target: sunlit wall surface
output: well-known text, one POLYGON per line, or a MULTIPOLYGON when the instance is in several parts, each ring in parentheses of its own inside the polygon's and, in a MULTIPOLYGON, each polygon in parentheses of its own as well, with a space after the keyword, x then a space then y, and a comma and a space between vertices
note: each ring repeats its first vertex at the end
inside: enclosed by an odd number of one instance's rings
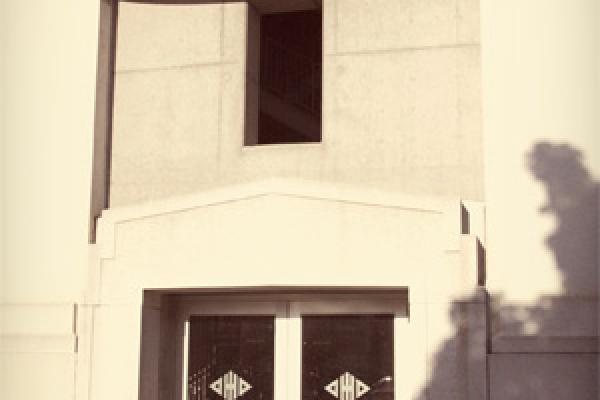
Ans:
POLYGON ((486 224, 487 237, 488 287, 493 303, 492 350, 498 354, 491 357, 492 398, 502 399, 549 398, 557 399, 568 398, 578 391, 578 398, 597 398, 596 360, 598 324, 598 191, 600 168, 600 142, 598 118, 598 56, 599 52, 598 1, 565 2, 561 1, 495 2, 482 0, 482 41, 483 67, 486 224))
MULTIPOLYGON (((598 391, 598 183, 600 178, 599 65, 600 10, 596 0, 481 1, 481 25, 459 10, 480 10, 476 1, 379 1, 324 0, 324 8, 336 6, 339 19, 325 19, 324 31, 336 25, 339 36, 325 36, 325 68, 323 142, 297 150, 260 148, 241 151, 243 92, 233 93, 237 119, 223 118, 220 159, 216 148, 187 147, 177 150, 192 156, 175 165, 164 151, 154 128, 164 120, 182 118, 205 129, 194 140, 216 138, 216 133, 205 128, 220 123, 210 112, 219 110, 219 104, 208 102, 194 115, 152 114, 158 89, 122 67, 120 86, 138 85, 152 94, 141 104, 123 94, 116 107, 145 113, 158 121, 135 134, 149 133, 150 146, 124 147, 115 155, 114 201, 123 205, 187 194, 215 184, 246 182, 268 175, 326 181, 331 180, 413 194, 452 195, 486 202, 485 239, 487 262, 487 287, 491 302, 489 385, 492 400, 594 398, 598 391), (461 50, 425 51, 449 34, 461 50), (398 39, 420 17, 430 22, 403 39, 422 41, 415 47, 398 39), (409 89, 413 103, 395 89, 401 84, 409 89), (403 9, 426 10, 404 17, 403 9), (214 161, 209 168, 199 168, 209 159, 214 161)), ((38 0, 3 0, 2 9, 4 220, 4 250, 2 266, 2 399, 89 399, 85 376, 74 377, 77 363, 87 362, 82 349, 76 347, 75 315, 96 306, 88 302, 88 266, 97 249, 88 242, 99 15, 100 1, 38 0)), ((458 306, 431 316, 437 350, 427 360, 431 380, 421 382, 423 398, 436 399, 443 394, 443 373, 454 361, 449 355, 461 349, 461 310, 458 306)), ((196 99, 192 89, 220 86, 209 77, 186 86, 189 99, 196 99)), ((218 79, 243 79, 240 65, 228 65, 218 79)), ((105 347, 124 346, 116 336, 105 347)), ((120 136, 115 143, 120 144, 137 138, 120 136)), ((122 113, 118 124, 132 123, 122 113)), ((193 105, 172 93, 174 100, 193 105)), ((109 361, 109 353, 95 355, 109 361)))

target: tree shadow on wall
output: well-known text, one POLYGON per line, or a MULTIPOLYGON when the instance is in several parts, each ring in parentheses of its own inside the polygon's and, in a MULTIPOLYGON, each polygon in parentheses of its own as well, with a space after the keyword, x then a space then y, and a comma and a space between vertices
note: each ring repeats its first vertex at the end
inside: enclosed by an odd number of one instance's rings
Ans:
MULTIPOLYGON (((493 353, 488 359, 488 369, 492 366, 488 380, 490 400, 598 400, 598 363, 596 338, 598 331, 598 290, 599 198, 600 186, 585 166, 582 152, 567 144, 540 142, 534 146, 526 158, 527 167, 535 179, 544 185, 547 197, 547 202, 538 209, 539 214, 552 214, 556 222, 556 229, 546 237, 545 244, 553 254, 561 280, 561 291, 555 296, 542 296, 532 305, 525 306, 512 304, 504 300, 501 293, 491 293, 488 315, 490 319, 488 341, 484 346, 493 353), (512 342, 505 342, 506 336, 511 336, 512 342)), ((469 303, 477 302, 476 298, 456 301, 449 306, 449 318, 455 333, 443 342, 430 364, 429 380, 421 392, 414 400, 468 400, 469 374, 469 322, 466 311, 469 303)), ((521 254, 522 268, 527 268, 527 254, 521 254)), ((516 279, 536 279, 525 272, 516 279)), ((528 229, 517 222, 514 229, 528 229)))

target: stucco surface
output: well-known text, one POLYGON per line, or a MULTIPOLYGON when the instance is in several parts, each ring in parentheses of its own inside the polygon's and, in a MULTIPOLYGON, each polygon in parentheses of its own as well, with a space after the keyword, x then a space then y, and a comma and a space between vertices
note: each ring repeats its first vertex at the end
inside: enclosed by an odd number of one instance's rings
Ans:
POLYGON ((513 354, 507 355, 501 354, 490 356, 490 372, 493 376, 490 389, 490 400, 519 400, 548 398, 555 400, 564 400, 576 398, 583 400, 597 400, 597 390, 598 386, 597 377, 597 356, 593 354, 513 354))
POLYGON ((595 338, 597 334, 598 271, 599 211, 599 150, 596 88, 588 82, 597 82, 598 60, 591 55, 598 45, 596 14, 597 2, 583 1, 569 6, 559 1, 523 3, 510 1, 505 9, 490 2, 482 2, 482 39, 485 43, 483 58, 485 102, 485 168, 488 244, 487 248, 488 286, 494 303, 493 337, 524 335, 535 341, 530 335, 559 338, 595 338), (511 6, 522 10, 519 16, 508 11, 511 6), (530 24, 540 21, 539 29, 530 29, 530 24), (502 30, 502 26, 514 26, 511 30, 502 30), (538 15, 543 8, 543 19, 538 15))
POLYGON ((420 287, 429 270, 435 275, 459 272, 451 280, 457 283, 450 288, 439 286, 440 298, 449 299, 449 291, 468 293, 476 282, 475 274, 461 273, 460 259, 443 251, 460 252, 458 222, 454 227, 444 209, 405 209, 401 206, 328 199, 299 194, 282 193, 263 194, 257 193, 235 199, 195 206, 178 211, 178 208, 145 217, 117 217, 113 221, 109 213, 102 222, 104 231, 100 244, 105 249, 102 273, 101 302, 111 304, 129 303, 137 298, 142 288, 179 287, 212 287, 278 285, 306 286, 317 285, 351 286, 396 284, 403 285, 410 281, 420 287), (266 246, 270 251, 256 251, 266 246), (315 230, 314 218, 320 222, 315 230), (443 269, 440 264, 449 265, 443 269))
POLYGON ((253 75, 256 33, 247 18, 249 6, 243 3, 186 5, 178 6, 126 3, 120 4, 111 178, 111 205, 116 206, 172 197, 212 187, 273 177, 305 178, 320 181, 356 183, 417 194, 453 195, 478 200, 483 198, 480 90, 480 58, 476 1, 378 1, 368 2, 326 0, 323 5, 324 20, 323 99, 323 142, 318 144, 302 145, 242 146, 245 130, 252 131, 255 122, 253 75), (191 79, 176 79, 177 74, 203 75, 207 81, 191 79), (165 22, 158 31, 152 28, 161 15, 165 22), (185 14, 180 23, 174 22, 179 14, 185 14))

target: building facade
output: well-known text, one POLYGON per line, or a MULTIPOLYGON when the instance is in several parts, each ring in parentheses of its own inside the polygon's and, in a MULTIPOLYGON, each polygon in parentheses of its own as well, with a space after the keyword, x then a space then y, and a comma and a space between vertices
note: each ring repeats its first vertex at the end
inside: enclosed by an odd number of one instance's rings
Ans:
POLYGON ((599 152, 598 130, 598 5, 592 1, 495 4, 477 0, 394 1, 389 0, 101 1, 73 5, 66 1, 6 5, 6 30, 15 37, 7 48, 7 111, 6 199, 2 312, 2 384, 7 398, 188 400, 431 399, 597 399, 598 391, 599 152), (31 26, 49 27, 47 39, 31 35, 31 26), (35 157, 37 165, 32 179, 25 171, 35 157), (22 44, 43 43, 27 52, 22 44))

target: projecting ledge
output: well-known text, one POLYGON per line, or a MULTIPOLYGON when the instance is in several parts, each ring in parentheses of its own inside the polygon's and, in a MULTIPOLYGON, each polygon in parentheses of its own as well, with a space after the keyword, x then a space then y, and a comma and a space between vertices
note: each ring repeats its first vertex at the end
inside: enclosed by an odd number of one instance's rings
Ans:
MULTIPOLYGON (((431 221, 435 219, 435 237, 442 235, 445 249, 460 249, 458 234, 462 233, 461 204, 459 198, 418 196, 347 185, 296 180, 274 179, 245 184, 223 187, 153 202, 115 208, 104 211, 98 222, 98 241, 101 258, 110 258, 114 255, 115 229, 117 225, 128 224, 146 220, 173 217, 182 213, 191 213, 204 209, 216 210, 229 208, 233 209, 240 204, 249 204, 257 199, 266 198, 287 200, 289 214, 295 212, 294 208, 301 202, 304 209, 311 208, 314 212, 306 214, 319 223, 317 208, 350 209, 358 217, 370 210, 380 210, 378 215, 404 213, 422 217, 423 222, 417 225, 431 225, 431 221)), ((277 213, 267 213, 258 226, 272 222, 272 216, 277 213)), ((438 245, 433 238, 430 242, 433 246, 438 245)))

